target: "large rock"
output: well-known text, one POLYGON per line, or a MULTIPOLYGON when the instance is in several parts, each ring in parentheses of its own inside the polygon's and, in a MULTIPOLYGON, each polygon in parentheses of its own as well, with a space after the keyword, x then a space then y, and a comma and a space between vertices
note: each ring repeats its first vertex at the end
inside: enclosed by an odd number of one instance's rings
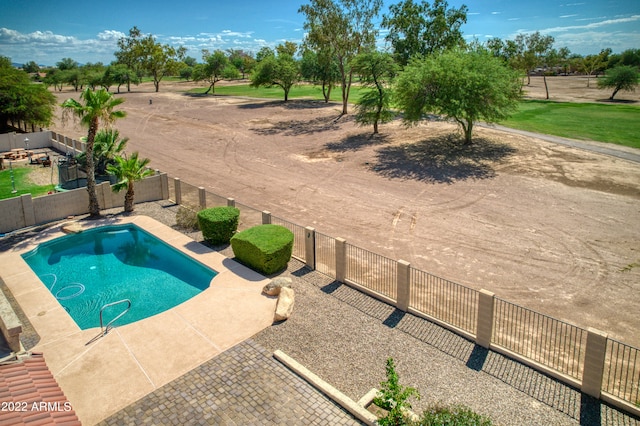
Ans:
POLYGON ((279 294, 274 317, 274 321, 279 322, 288 319, 291 315, 293 310, 295 299, 294 290, 288 287, 281 287, 280 295, 279 294))
POLYGON ((70 234, 74 234, 81 233, 83 230, 83 226, 76 222, 68 222, 61 225, 61 229, 63 233, 70 234))
POLYGON ((286 287, 291 288, 292 279, 288 277, 279 277, 272 280, 266 285, 263 288, 262 292, 269 296, 276 296, 280 294, 281 288, 286 287))

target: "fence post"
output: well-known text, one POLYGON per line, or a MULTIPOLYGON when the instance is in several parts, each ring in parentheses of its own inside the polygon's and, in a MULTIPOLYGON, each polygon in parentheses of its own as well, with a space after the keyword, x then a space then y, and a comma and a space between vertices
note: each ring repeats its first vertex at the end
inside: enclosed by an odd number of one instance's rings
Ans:
POLYGON ((494 320, 494 314, 495 294, 489 291, 483 289, 479 291, 476 331, 476 344, 485 348, 489 348, 491 343, 494 320))
POLYGON ((345 282, 346 274, 347 263, 346 258, 346 240, 342 238, 335 238, 335 253, 336 257, 335 261, 336 269, 336 281, 343 283, 345 282))
POLYGON ((271 213, 268 211, 262 211, 262 224, 271 224, 271 213))
POLYGON ((174 178, 174 192, 175 200, 174 200, 177 205, 181 205, 182 204, 181 195, 181 182, 180 178, 174 178))
POLYGON ((410 263, 403 260, 397 260, 397 295, 396 308, 404 312, 408 311, 410 300, 410 295, 411 291, 410 284, 410 263))
POLYGON ((20 196, 23 212, 24 226, 26 227, 35 225, 36 221, 35 220, 35 213, 33 208, 33 204, 31 194, 24 194, 20 196))
POLYGON ((595 398, 600 398, 603 378, 607 343, 607 334, 596 329, 588 328, 587 340, 586 345, 583 374, 582 380, 581 391, 586 394, 595 398))
POLYGON ((111 190, 110 182, 103 182, 98 185, 99 193, 102 199, 102 203, 100 203, 102 209, 109 209, 114 207, 114 203, 113 199, 114 195, 111 190))
POLYGON ((199 203, 200 210, 202 210, 206 208, 206 193, 205 188, 201 187, 198 187, 199 203))
POLYGON ((227 198, 227 206, 230 207, 235 207, 235 199, 233 198, 227 198))
POLYGON ((305 229, 305 260, 306 266, 315 271, 315 228, 307 226, 305 229))
POLYGON ((168 175, 166 173, 159 171, 161 170, 156 170, 156 174, 160 174, 161 190, 161 195, 163 200, 169 200, 169 196, 168 175))

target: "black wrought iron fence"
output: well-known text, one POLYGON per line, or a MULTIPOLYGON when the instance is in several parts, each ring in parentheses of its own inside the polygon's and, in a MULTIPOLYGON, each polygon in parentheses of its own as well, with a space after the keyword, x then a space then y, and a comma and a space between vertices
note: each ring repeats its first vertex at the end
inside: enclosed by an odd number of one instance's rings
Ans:
POLYGON ((369 251, 347 243, 346 248, 347 259, 346 279, 362 286, 375 292, 395 300, 397 295, 397 286, 396 282, 397 274, 397 262, 384 256, 369 251))
POLYGON ((275 216, 271 216, 271 223, 285 227, 291 231, 294 235, 294 243, 292 255, 304 261, 305 259, 305 228, 292 222, 286 220, 275 216))
POLYGON ((586 330, 576 326, 539 313, 501 299, 496 298, 495 302, 493 335, 492 342, 516 353, 576 379, 581 380, 583 368, 587 334, 586 330))
POLYGON ((478 298, 478 291, 472 289, 417 269, 411 268, 411 288, 410 307, 439 320, 473 334, 476 333, 478 298))
POLYGON ((323 234, 316 231, 315 236, 315 263, 316 261, 315 269, 319 272, 332 278, 336 278, 336 242, 335 238, 323 234))
POLYGON ((240 215, 239 220, 238 231, 242 231, 262 224, 262 212, 249 206, 245 205, 241 203, 235 202, 235 207, 240 210, 240 215))
MULTIPOLYGON (((526 358, 580 382, 583 378, 588 331, 579 327, 495 297, 494 301, 492 334, 491 343, 505 349, 518 356, 526 358)), ((337 265, 338 239, 315 231, 313 235, 315 240, 313 252, 315 270, 336 279, 339 267, 346 281, 397 303, 399 286, 407 283, 398 283, 398 262, 394 260, 347 243, 343 243, 345 259, 340 260, 342 266, 337 265)), ((409 267, 409 307, 474 336, 478 325, 479 291, 470 288, 413 268, 409 267)), ((602 382, 602 392, 640 407, 640 349, 625 344, 611 339, 607 339, 604 370, 602 382)), ((269 222, 287 227, 294 233, 294 256, 302 260, 306 260, 308 230, 304 227, 281 218, 269 215, 269 222)), ((241 212, 240 230, 263 223, 265 215, 261 211, 236 202, 241 212)), ((180 182, 180 191, 183 204, 194 207, 200 206, 200 190, 195 186, 180 182)), ((206 205, 227 205, 228 199, 206 192, 206 205)), ((177 184, 171 183, 169 187, 170 197, 178 192, 177 184)))
POLYGON ((607 346, 603 384, 603 391, 628 402, 640 407, 640 349, 625 344, 612 339, 607 339, 607 346))

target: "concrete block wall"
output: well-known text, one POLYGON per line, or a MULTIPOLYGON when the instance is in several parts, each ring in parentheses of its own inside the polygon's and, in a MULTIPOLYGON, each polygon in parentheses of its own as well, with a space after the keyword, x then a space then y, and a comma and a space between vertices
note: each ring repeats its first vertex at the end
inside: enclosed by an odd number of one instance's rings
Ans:
POLYGON ((0 134, 0 151, 4 152, 12 149, 21 148, 26 148, 25 138, 29 139, 28 145, 30 150, 50 147, 51 145, 50 141, 52 132, 48 131, 39 131, 41 132, 25 133, 19 133, 13 132, 4 134, 0 134))
MULTIPOLYGON (((88 194, 86 188, 81 188, 47 195, 34 198, 29 194, 0 201, 0 233, 6 233, 30 226, 46 223, 72 216, 82 215, 88 213, 88 194)), ((135 203, 168 199, 168 178, 166 173, 161 173, 135 183, 135 203)), ((120 207, 124 205, 125 192, 114 193, 107 182, 97 185, 98 198, 101 209, 120 207)))

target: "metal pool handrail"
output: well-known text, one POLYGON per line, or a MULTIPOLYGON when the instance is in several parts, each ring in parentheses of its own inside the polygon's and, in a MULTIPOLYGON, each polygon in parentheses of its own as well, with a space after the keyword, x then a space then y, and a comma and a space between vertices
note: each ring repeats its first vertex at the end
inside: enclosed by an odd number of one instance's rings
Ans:
POLYGON ((131 301, 128 299, 123 299, 118 301, 110 303, 103 305, 100 311, 100 324, 101 330, 103 335, 106 335, 108 332, 112 323, 113 323, 124 315, 128 312, 131 306, 131 301), (117 305, 122 303, 127 303, 126 309, 119 314, 108 323, 107 323, 106 327, 103 327, 103 312, 106 308, 117 305))

